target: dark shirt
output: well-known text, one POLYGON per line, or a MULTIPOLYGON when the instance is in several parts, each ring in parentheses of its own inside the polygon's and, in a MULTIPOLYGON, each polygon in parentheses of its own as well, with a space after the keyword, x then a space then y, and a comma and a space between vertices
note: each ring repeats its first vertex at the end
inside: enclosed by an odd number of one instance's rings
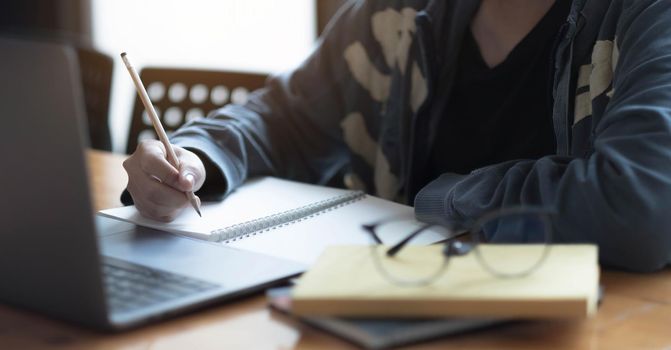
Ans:
POLYGON ((488 67, 470 30, 466 31, 458 61, 458 71, 452 94, 449 98, 447 112, 440 120, 436 140, 429 159, 429 172, 433 178, 447 172, 465 174, 484 166, 514 159, 536 159, 555 152, 555 139, 552 122, 552 80, 553 44, 558 31, 568 15, 570 1, 558 0, 530 32, 520 41, 503 62, 492 68, 488 67))

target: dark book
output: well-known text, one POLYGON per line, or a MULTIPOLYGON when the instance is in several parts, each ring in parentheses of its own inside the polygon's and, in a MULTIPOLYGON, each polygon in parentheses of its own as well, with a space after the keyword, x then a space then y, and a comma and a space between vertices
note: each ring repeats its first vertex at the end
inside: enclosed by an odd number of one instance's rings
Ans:
POLYGON ((383 349, 411 344, 483 328, 510 321, 499 319, 478 319, 456 318, 424 319, 374 319, 323 317, 301 317, 293 315, 291 311, 291 287, 281 287, 268 290, 266 294, 271 308, 283 314, 294 317, 305 323, 317 328, 328 332, 357 345, 369 349, 383 349))

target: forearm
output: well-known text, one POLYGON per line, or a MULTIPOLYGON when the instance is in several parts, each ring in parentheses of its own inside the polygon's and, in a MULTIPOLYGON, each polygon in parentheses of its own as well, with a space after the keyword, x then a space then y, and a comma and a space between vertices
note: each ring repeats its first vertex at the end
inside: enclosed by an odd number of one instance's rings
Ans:
POLYGON ((589 80, 599 84, 589 86, 594 113, 582 120, 584 143, 590 147, 588 154, 578 151, 571 157, 548 156, 537 160, 520 160, 490 166, 463 177, 444 177, 428 185, 416 198, 416 215, 422 220, 438 223, 473 220, 486 212, 508 206, 541 206, 553 209, 558 213, 553 223, 555 242, 591 242, 599 245, 601 261, 606 265, 641 271, 656 270, 667 264, 671 255, 671 217, 666 211, 671 204, 671 78, 671 9, 664 1, 629 2, 618 28, 614 52, 605 66, 599 61, 599 75, 589 80), (612 82, 602 80, 605 73, 613 73, 612 82), (608 101, 603 105, 597 105, 595 101, 608 101))
POLYGON ((554 157, 547 157, 537 161, 518 161, 497 165, 471 175, 454 177, 444 176, 430 184, 417 196, 415 203, 417 219, 429 222, 444 224, 451 221, 464 222, 472 221, 486 213, 504 207, 520 206, 545 207, 558 212, 553 221, 553 242, 558 243, 590 242, 600 246, 600 259, 606 265, 641 271, 655 270, 665 265, 671 256, 671 220, 664 209, 671 204, 671 169, 661 169, 657 166, 643 170, 637 169, 638 165, 614 165, 600 154, 587 159, 558 159, 554 157), (662 170, 668 175, 658 176, 662 170))

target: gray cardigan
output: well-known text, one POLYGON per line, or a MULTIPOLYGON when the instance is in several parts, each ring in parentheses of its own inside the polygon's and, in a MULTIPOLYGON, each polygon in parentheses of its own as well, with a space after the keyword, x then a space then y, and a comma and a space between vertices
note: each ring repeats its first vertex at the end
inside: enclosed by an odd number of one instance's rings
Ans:
POLYGON ((220 198, 236 188, 249 176, 271 175, 324 184, 340 181, 349 188, 361 189, 385 198, 414 204, 417 217, 423 221, 446 224, 471 221, 489 211, 506 206, 530 205, 546 207, 558 213, 553 220, 555 242, 592 242, 599 245, 602 264, 639 271, 656 270, 667 264, 671 255, 671 216, 664 212, 671 207, 671 5, 665 0, 574 0, 569 17, 555 40, 554 103, 553 120, 557 143, 556 153, 537 159, 514 160, 478 169, 467 175, 445 174, 424 186, 426 156, 436 136, 436 120, 445 113, 447 91, 438 96, 434 90, 436 71, 447 69, 447 79, 453 79, 460 40, 478 6, 478 0, 378 1, 350 1, 330 24, 314 52, 296 70, 270 78, 265 88, 255 92, 244 106, 229 105, 200 120, 189 123, 172 136, 172 143, 198 151, 216 171, 208 175, 208 195, 220 198))

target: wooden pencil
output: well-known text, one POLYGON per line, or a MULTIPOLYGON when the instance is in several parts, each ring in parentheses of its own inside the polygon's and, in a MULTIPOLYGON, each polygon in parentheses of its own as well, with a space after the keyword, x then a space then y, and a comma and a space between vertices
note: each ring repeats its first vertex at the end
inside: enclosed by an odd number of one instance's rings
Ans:
MULTIPOLYGON (((121 57, 128 71, 135 86, 139 96, 152 123, 155 131, 166 150, 168 162, 173 165, 176 169, 180 169, 180 163, 170 143, 167 135, 163 127, 144 86, 137 72, 129 61, 126 52, 121 53, 121 57)), ((195 209, 199 216, 203 217, 200 210, 200 202, 192 191, 189 191, 185 193, 191 205, 195 209)))

